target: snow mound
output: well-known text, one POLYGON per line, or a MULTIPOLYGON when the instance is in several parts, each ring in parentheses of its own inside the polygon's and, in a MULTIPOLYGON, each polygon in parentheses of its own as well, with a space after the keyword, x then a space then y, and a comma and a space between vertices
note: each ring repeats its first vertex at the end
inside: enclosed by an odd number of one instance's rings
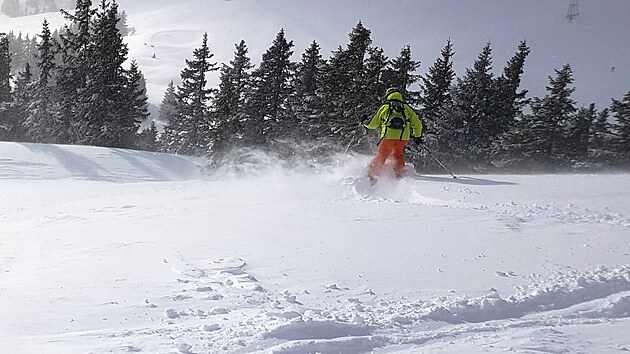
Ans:
POLYGON ((331 321, 318 321, 310 320, 304 321, 300 319, 296 319, 288 324, 275 328, 267 334, 273 338, 293 340, 304 339, 331 339, 352 336, 362 336, 369 335, 371 331, 370 328, 365 326, 331 321))
MULTIPOLYGON (((540 281, 535 281, 526 287, 522 287, 518 293, 503 300, 496 291, 492 291, 488 294, 480 297, 439 298, 434 301, 427 313, 420 318, 451 323, 475 323, 501 319, 521 317, 530 313, 562 309, 630 290, 630 266, 626 265, 613 269, 602 266, 588 272, 559 272, 555 275, 540 281)), ((630 313, 630 305, 627 297, 622 297, 604 309, 593 312, 604 317, 627 317, 630 313)))
POLYGON ((204 163, 203 159, 167 154, 88 146, 68 146, 62 145, 0 142, 0 149, 4 153, 0 159, 0 179, 46 180, 65 179, 118 182, 166 181, 185 180, 200 178, 204 163))

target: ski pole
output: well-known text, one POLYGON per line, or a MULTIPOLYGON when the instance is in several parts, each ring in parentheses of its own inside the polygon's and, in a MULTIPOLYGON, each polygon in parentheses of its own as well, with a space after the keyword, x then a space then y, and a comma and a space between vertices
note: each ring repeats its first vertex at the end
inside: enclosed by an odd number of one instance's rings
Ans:
POLYGON ((359 126, 354 132, 350 141, 350 142, 346 148, 344 154, 348 154, 347 153, 351 145, 356 137, 356 136, 360 129, 361 131, 362 126, 359 126))
POLYGON ((347 153, 351 145, 354 141, 355 135, 356 137, 357 130, 355 130, 350 141, 345 150, 344 154, 348 154, 347 153))
POLYGON ((448 173, 455 179, 457 178, 454 174, 449 171, 435 155, 428 149, 424 143, 420 143, 420 146, 425 149, 430 156, 448 173))

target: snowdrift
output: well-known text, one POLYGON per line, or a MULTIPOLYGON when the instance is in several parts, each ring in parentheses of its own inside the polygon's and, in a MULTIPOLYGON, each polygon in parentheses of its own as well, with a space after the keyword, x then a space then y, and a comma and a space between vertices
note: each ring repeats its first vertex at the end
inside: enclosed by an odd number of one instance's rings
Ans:
POLYGON ((89 146, 77 146, 55 145, 24 143, 7 143, 1 142, 0 147, 1 154, 0 161, 0 179, 30 180, 73 179, 99 181, 121 182, 164 181, 183 180, 199 178, 201 170, 205 167, 205 160, 168 154, 155 153, 117 149, 108 149, 89 146))

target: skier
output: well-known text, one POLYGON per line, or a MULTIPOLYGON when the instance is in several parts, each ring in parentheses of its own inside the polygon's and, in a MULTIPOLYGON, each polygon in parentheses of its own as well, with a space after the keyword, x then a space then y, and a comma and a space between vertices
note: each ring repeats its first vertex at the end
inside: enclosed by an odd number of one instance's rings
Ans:
POLYGON ((394 171, 398 178, 402 177, 403 169, 405 165, 404 153, 404 149, 412 135, 411 132, 413 129, 413 137, 416 144, 422 143, 422 132, 423 126, 421 121, 417 115, 410 106, 403 101, 402 95, 397 88, 391 87, 386 90, 385 97, 387 102, 380 107, 372 119, 368 121, 367 116, 364 120, 364 126, 369 129, 375 129, 380 126, 381 128, 381 138, 378 144, 378 151, 376 156, 371 162, 368 173, 368 177, 371 183, 375 184, 380 173, 389 155, 391 155, 394 161, 394 171))

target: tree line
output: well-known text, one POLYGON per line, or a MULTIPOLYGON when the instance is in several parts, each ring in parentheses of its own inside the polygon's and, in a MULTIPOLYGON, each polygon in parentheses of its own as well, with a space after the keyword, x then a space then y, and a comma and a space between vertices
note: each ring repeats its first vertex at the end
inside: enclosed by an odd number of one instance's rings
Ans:
MULTIPOLYGON (((572 68, 568 63, 550 75, 545 97, 527 97, 527 90, 521 89, 521 79, 530 50, 525 40, 521 42, 498 76, 493 75, 492 48, 490 42, 484 46, 470 69, 459 79, 453 69, 454 46, 449 39, 440 54, 424 76, 416 74, 421 62, 413 60, 410 46, 403 47, 395 58, 388 58, 381 48, 372 46, 371 31, 360 22, 350 31, 348 44, 335 50, 328 59, 324 59, 316 40, 305 50, 299 62, 291 62, 293 43, 280 31, 256 68, 252 64, 244 40, 235 45, 234 59, 217 67, 207 46, 207 33, 181 73, 182 85, 175 87, 171 83, 160 106, 161 119, 168 122, 160 139, 160 146, 166 151, 177 153, 219 155, 241 145, 281 150, 286 144, 313 143, 366 153, 372 151, 377 142, 377 136, 365 132, 360 123, 362 117, 371 116, 383 102, 383 94, 388 87, 398 87, 409 104, 419 112, 425 126, 425 144, 443 161, 462 171, 534 169, 549 170, 584 168, 627 167, 630 161, 630 91, 620 100, 613 99, 610 106, 598 111, 593 104, 580 108, 571 96, 574 91, 572 68), (220 82, 217 88, 207 88, 204 74, 220 70, 220 82)), ((409 146, 408 154, 414 165, 428 171, 439 171, 440 167, 419 146, 409 146)))
POLYGON ((138 132, 141 123, 148 117, 144 77, 133 60, 127 69, 122 66, 127 61, 128 49, 120 29, 121 16, 116 3, 111 3, 104 0, 95 8, 89 0, 79 0, 73 13, 62 11, 68 23, 54 37, 47 22, 43 21, 42 32, 38 36, 33 66, 28 60, 16 75, 11 74, 12 57, 9 48, 9 35, 0 33, 0 140, 44 143, 79 144, 126 148, 142 147, 138 132))
MULTIPOLYGON (((120 18, 117 5, 103 0, 94 10, 90 0, 80 0, 73 14, 64 13, 68 22, 55 38, 45 22, 36 44, 35 71, 28 64, 12 78, 7 35, 0 36, 0 140, 79 144, 141 149, 212 157, 215 162, 235 148, 250 147, 280 151, 288 157, 295 153, 296 146, 318 147, 311 154, 329 154, 340 151, 371 152, 379 138, 365 131, 360 123, 363 117, 372 115, 383 102, 383 94, 388 87, 398 87, 409 104, 418 112, 424 123, 426 147, 456 171, 512 170, 525 167, 544 170, 590 167, 627 167, 630 161, 630 91, 619 100, 613 99, 609 107, 597 110, 593 104, 580 108, 571 97, 574 90, 572 68, 568 63, 550 75, 545 97, 528 97, 527 90, 521 89, 521 80, 530 48, 523 40, 498 76, 493 73, 492 48, 490 42, 485 45, 470 68, 459 78, 453 70, 454 45, 448 40, 437 59, 422 76, 417 73, 421 63, 413 59, 410 46, 404 46, 395 58, 386 57, 383 49, 373 45, 370 30, 360 22, 350 31, 348 43, 336 49, 325 59, 318 43, 314 40, 297 61, 292 61, 294 44, 281 29, 258 63, 253 65, 244 39, 235 44, 233 59, 220 65, 214 61, 206 33, 180 73, 181 84, 169 83, 160 106, 159 120, 166 123, 160 133, 154 124, 139 133, 138 128, 148 115, 144 79, 135 61, 126 68, 128 50, 119 26, 120 18), (218 87, 210 87, 207 77, 214 72, 219 75, 218 87)), ((438 167, 421 147, 409 145, 408 155, 416 167, 426 171, 439 171, 438 167)))

